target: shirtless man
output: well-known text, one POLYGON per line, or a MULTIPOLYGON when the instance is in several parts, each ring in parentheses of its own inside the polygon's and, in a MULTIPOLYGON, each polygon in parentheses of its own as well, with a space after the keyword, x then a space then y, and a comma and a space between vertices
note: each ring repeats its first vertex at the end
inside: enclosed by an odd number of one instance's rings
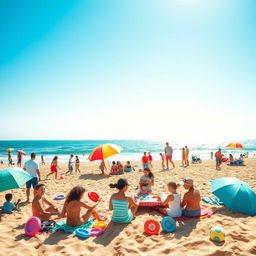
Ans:
POLYGON ((34 217, 38 217, 41 221, 45 221, 49 220, 52 215, 59 215, 59 212, 57 208, 44 197, 45 191, 45 185, 43 184, 37 184, 34 190, 35 194, 35 196, 32 202, 32 213, 34 217), (46 208, 46 205, 48 205, 48 208, 46 208))
POLYGON ((181 203, 181 207, 184 208, 182 214, 187 217, 192 217, 199 216, 201 212, 200 208, 200 204, 201 198, 199 190, 195 189, 194 186, 193 180, 190 178, 186 178, 179 184, 189 191, 184 194, 183 199, 181 203))
POLYGON ((220 170, 221 168, 220 167, 222 163, 222 153, 220 147, 219 150, 215 153, 216 163, 216 170, 220 170))

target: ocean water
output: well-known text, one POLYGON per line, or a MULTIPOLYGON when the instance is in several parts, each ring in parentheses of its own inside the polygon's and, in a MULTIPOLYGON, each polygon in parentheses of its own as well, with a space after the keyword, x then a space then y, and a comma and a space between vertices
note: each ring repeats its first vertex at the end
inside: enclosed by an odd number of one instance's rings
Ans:
MULTIPOLYGON (((24 150, 28 155, 23 157, 24 160, 29 159, 29 155, 33 152, 36 152, 38 161, 40 160, 40 156, 44 154, 45 161, 50 162, 55 155, 59 155, 59 162, 67 162, 70 154, 78 155, 82 162, 88 161, 87 158, 91 151, 100 144, 107 143, 113 143, 123 147, 123 152, 108 159, 111 160, 119 160, 123 161, 132 160, 130 161, 140 160, 144 151, 152 153, 153 159, 160 160, 159 153, 164 151, 165 142, 161 141, 137 140, 64 140, 40 140, 16 141, 0 141, 0 159, 7 163, 7 153, 4 151, 9 148, 13 148, 16 150, 24 150)), ((206 144, 188 145, 190 149, 190 155, 200 155, 202 159, 210 159, 210 152, 214 152, 220 145, 226 146, 227 142, 223 142, 222 144, 206 144)), ((245 140, 240 142, 245 146, 246 150, 236 150, 235 154, 247 152, 253 157, 256 152, 256 140, 245 140)), ((174 150, 173 158, 177 160, 181 159, 181 148, 184 146, 176 142, 171 143, 174 150)), ((234 150, 226 149, 223 146, 223 153, 227 154, 230 152, 234 153, 234 150)), ((17 154, 14 150, 12 153, 14 163, 17 161, 17 154)))

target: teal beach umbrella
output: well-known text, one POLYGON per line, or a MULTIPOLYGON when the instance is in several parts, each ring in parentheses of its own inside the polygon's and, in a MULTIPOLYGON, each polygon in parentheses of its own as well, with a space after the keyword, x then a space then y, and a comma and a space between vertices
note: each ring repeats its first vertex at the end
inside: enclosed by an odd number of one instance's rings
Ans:
POLYGON ((218 197, 224 204, 228 209, 246 214, 252 216, 256 214, 256 195, 255 193, 248 184, 236 178, 224 177, 225 178, 221 178, 213 180, 211 182, 212 193, 218 197))
POLYGON ((14 168, 9 168, 2 170, 0 170, 0 192, 13 189, 22 187, 25 183, 31 179, 32 179, 32 176, 20 168, 12 167, 14 168))

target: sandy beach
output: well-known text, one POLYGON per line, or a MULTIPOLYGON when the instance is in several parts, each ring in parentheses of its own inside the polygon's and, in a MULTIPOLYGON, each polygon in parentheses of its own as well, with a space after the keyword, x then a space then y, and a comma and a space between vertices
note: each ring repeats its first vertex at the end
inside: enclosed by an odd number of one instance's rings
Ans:
MULTIPOLYGON (((209 218, 204 218, 182 222, 177 222, 177 230, 173 233, 166 233, 162 231, 157 236, 149 236, 144 233, 144 222, 151 218, 161 221, 162 217, 158 212, 148 209, 139 209, 136 219, 127 225, 110 223, 104 234, 96 238, 92 237, 85 240, 80 239, 73 234, 67 235, 61 231, 48 235, 39 235, 29 238, 24 233, 24 224, 31 215, 31 204, 25 205, 21 203, 21 212, 15 212, 10 215, 4 214, 0 223, 1 228, 0 237, 0 255, 89 255, 146 255, 173 255, 178 256, 195 255, 228 255, 237 256, 256 255, 256 225, 255 218, 228 210, 223 206, 214 206, 202 202, 202 206, 219 211, 209 218), (227 236, 225 243, 215 243, 209 240, 209 228, 220 225, 226 232, 227 236)), ((212 196, 210 189, 210 180, 220 177, 236 177, 246 182, 256 191, 256 174, 255 169, 256 159, 246 159, 246 167, 231 167, 224 164, 221 171, 215 171, 214 160, 207 160, 200 164, 191 165, 187 168, 182 168, 180 161, 175 161, 176 169, 168 171, 161 171, 160 162, 154 162, 155 185, 154 192, 166 192, 166 183, 172 180, 177 181, 188 176, 193 178, 196 186, 201 192, 201 196, 212 196)), ((81 174, 74 174, 70 176, 64 176, 64 180, 44 180, 46 175, 49 171, 49 164, 41 166, 42 183, 46 184, 46 197, 51 200, 61 209, 64 201, 56 201, 52 200, 56 195, 65 194, 74 186, 79 184, 85 187, 86 191, 93 190, 100 194, 102 200, 98 206, 97 211, 106 215, 110 219, 111 213, 108 209, 109 196, 115 191, 108 187, 108 183, 113 183, 120 177, 106 176, 99 176, 98 163, 82 163, 81 168, 81 174)), ((133 193, 133 188, 137 186, 141 173, 137 172, 123 174, 130 184, 128 194, 133 193)), ((25 201, 25 187, 14 190, 16 198, 25 201)), ((4 202, 4 196, 7 192, 0 192, 0 203, 4 202)), ((66 164, 59 164, 62 169, 59 174, 67 170, 66 164)), ((86 196, 84 199, 90 204, 90 200, 86 196)), ((184 194, 184 189, 180 188, 180 192, 184 194)), ((1 169, 7 167, 2 164, 1 169)), ((135 162, 134 164, 141 165, 135 162)))

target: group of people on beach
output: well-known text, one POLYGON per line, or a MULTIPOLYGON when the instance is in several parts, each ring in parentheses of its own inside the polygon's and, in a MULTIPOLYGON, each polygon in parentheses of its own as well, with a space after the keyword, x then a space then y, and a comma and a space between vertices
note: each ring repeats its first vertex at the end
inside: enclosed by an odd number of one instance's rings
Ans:
MULTIPOLYGON (((53 216, 57 216, 59 218, 66 218, 67 225, 72 226, 79 226, 84 224, 92 217, 99 221, 107 219, 102 215, 98 214, 95 209, 99 202, 99 201, 92 206, 87 204, 82 201, 85 193, 85 188, 78 186, 73 187, 69 192, 64 203, 61 211, 45 197, 46 186, 43 184, 36 184, 34 192, 34 198, 32 202, 32 210, 33 216, 40 218, 42 222, 48 220, 53 216), (81 209, 83 208, 87 209, 85 214, 81 215, 81 209)), ((154 176, 149 168, 145 168, 139 182, 140 187, 137 200, 133 197, 125 195, 129 185, 127 179, 120 179, 114 184, 110 184, 109 187, 117 189, 117 193, 112 194, 109 201, 109 210, 113 211, 111 219, 113 222, 120 223, 130 223, 135 217, 141 199, 141 195, 152 193, 152 187, 154 184, 154 176)), ((200 203, 201 198, 198 190, 194 188, 194 181, 190 178, 185 178, 179 183, 172 181, 167 184, 167 188, 170 193, 162 203, 163 206, 156 207, 155 209, 164 215, 175 217, 185 216, 190 217, 199 216, 201 212, 200 203), (177 188, 182 185, 187 191, 183 197, 177 192, 177 188)))
MULTIPOLYGON (((85 188, 78 186, 73 187, 69 192, 64 203, 61 211, 51 202, 45 197, 46 186, 44 184, 40 183, 41 177, 39 169, 39 165, 35 159, 37 154, 33 153, 31 155, 31 159, 26 162, 23 169, 28 172, 33 178, 26 183, 26 189, 27 201, 29 203, 31 186, 34 190, 32 204, 32 215, 39 218, 43 221, 48 220, 53 216, 57 216, 59 218, 66 218, 68 226, 79 226, 87 222, 91 216, 97 220, 103 220, 104 216, 99 215, 95 210, 98 202, 92 206, 88 205, 82 201, 85 192, 85 188), (81 209, 83 208, 87 209, 87 212, 83 215, 81 215, 81 209)), ((120 179, 114 184, 110 184, 109 187, 117 189, 117 193, 115 193, 110 197, 109 206, 109 210, 113 211, 112 218, 111 218, 113 222, 124 223, 130 223, 135 216, 140 202, 144 195, 152 194, 155 181, 154 175, 149 167, 145 166, 143 170, 143 174, 140 178, 138 184, 137 197, 126 196, 126 194, 129 185, 127 179, 120 179)), ((161 213, 173 217, 178 217, 182 215, 191 217, 200 215, 200 194, 198 190, 194 188, 194 181, 190 178, 185 178, 182 182, 178 183, 172 181, 167 184, 167 188, 170 193, 162 202, 162 206, 154 208, 161 213), (176 191, 182 184, 187 191, 183 197, 176 191)), ((13 196, 8 194, 6 197, 5 210, 10 212, 18 207, 18 201, 15 205, 11 201, 13 196)), ((54 158, 51 166, 55 166, 58 168, 57 158, 54 158)), ((71 167, 73 162, 72 161, 73 155, 69 162, 70 167, 69 172, 74 171, 71 167)), ((126 166, 128 168, 132 168, 129 162, 126 166)))

